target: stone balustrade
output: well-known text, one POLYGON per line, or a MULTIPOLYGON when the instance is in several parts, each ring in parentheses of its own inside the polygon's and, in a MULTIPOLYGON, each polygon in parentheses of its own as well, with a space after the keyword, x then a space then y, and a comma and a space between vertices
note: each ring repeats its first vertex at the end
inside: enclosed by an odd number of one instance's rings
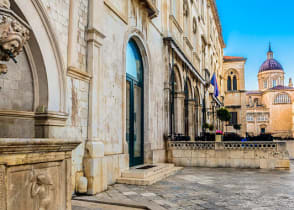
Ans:
POLYGON ((209 167, 221 167, 244 168, 268 168, 272 169, 277 168, 290 168, 289 154, 285 142, 186 142, 170 141, 167 143, 168 151, 168 161, 177 165, 178 166, 186 166, 209 167))

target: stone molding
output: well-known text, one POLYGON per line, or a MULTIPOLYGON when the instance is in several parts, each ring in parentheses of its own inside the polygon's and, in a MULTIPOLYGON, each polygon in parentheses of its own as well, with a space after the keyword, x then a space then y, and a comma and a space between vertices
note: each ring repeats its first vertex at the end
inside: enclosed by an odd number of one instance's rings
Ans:
POLYGON ((35 113, 33 112, 25 111, 9 110, 0 110, 0 117, 5 117, 18 118, 27 119, 31 119, 35 117, 35 113))
POLYGON ((95 28, 88 28, 87 33, 87 42, 94 42, 99 46, 101 46, 101 40, 103 40, 106 36, 101 32, 95 28))
POLYGON ((44 152, 68 152, 74 150, 81 142, 77 140, 54 139, 24 139, 4 138, 0 138, 0 154, 28 154, 44 152))
POLYGON ((44 113, 35 113, 35 125, 38 126, 65 126, 66 121, 68 118, 68 114, 64 113, 56 112, 48 112, 44 113))
POLYGON ((92 76, 86 72, 84 71, 82 71, 75 67, 71 66, 69 66, 67 72, 67 76, 72 77, 72 78, 88 82, 91 80, 92 76))

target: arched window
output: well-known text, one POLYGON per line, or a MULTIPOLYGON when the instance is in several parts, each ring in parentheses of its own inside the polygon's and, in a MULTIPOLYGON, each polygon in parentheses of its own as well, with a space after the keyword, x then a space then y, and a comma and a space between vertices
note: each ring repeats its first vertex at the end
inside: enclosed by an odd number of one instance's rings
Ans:
POLYGON ((286 93, 281 93, 283 94, 279 94, 275 97, 274 102, 274 104, 290 104, 291 102, 291 100, 288 94, 286 93))
POLYGON ((227 81, 227 90, 230 91, 232 90, 231 83, 231 78, 232 77, 228 76, 227 81))
POLYGON ((143 70, 142 72, 143 65, 142 58, 139 50, 137 46, 137 45, 133 39, 131 39, 128 44, 127 46, 126 65, 126 71, 129 76, 136 80, 140 82, 142 82, 143 76, 143 70))
POLYGON ((235 75, 233 78, 233 90, 237 90, 237 79, 235 75))

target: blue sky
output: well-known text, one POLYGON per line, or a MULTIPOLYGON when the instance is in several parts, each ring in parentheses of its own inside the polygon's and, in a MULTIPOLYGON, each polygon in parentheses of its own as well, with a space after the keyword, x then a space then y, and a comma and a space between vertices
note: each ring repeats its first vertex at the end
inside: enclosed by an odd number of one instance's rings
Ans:
POLYGON ((257 80, 257 74, 260 66, 266 59, 266 54, 268 50, 268 43, 271 41, 274 54, 274 58, 280 62, 284 68, 285 72, 285 85, 288 85, 289 76, 294 79, 294 0, 245 0, 216 0, 221 21, 223 30, 223 35, 227 46, 224 51, 225 55, 236 56, 243 56, 248 59, 245 68, 245 85, 247 90, 258 89, 257 80))

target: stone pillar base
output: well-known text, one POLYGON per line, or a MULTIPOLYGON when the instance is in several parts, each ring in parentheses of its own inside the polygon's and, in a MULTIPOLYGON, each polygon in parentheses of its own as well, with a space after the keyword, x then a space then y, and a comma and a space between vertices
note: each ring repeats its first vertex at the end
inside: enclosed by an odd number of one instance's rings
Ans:
POLYGON ((107 190, 107 171, 106 162, 105 158, 101 157, 103 158, 84 158, 84 164, 85 176, 87 177, 88 181, 88 187, 87 194, 92 195, 94 195, 100 192, 107 190))

